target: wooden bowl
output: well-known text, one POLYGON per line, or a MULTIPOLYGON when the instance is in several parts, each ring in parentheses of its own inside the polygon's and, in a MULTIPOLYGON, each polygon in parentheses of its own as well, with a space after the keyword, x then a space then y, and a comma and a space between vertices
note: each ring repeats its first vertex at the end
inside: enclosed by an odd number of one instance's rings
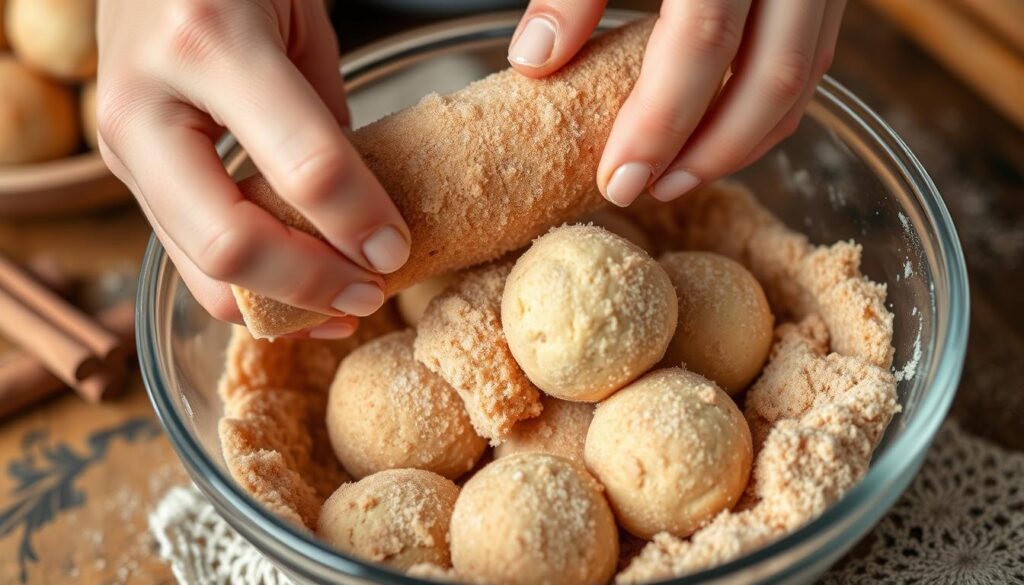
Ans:
POLYGON ((99 207, 126 200, 130 195, 129 190, 109 171, 98 152, 83 152, 63 158, 38 163, 0 167, 0 217, 7 219, 14 217, 36 217, 46 215, 76 212, 99 207))

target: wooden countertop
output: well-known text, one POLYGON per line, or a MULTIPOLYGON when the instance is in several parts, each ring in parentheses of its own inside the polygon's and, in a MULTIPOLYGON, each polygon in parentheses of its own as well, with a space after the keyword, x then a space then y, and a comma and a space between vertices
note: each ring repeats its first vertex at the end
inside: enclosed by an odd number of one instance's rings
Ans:
MULTIPOLYGON (((963 382, 952 413, 966 429, 1013 449, 1024 450, 1019 421, 1024 420, 1024 313, 1019 300, 1024 274, 1024 135, 869 9, 854 1, 849 8, 832 73, 894 126, 930 172, 955 217, 970 268, 972 300, 971 342, 963 382)), ((146 525, 147 512, 169 487, 186 482, 185 475, 153 415, 139 380, 135 380, 123 400, 91 408, 72 395, 61 395, 15 417, 0 421, 0 585, 73 582, 91 584, 174 582, 168 569, 156 556, 146 525)), ((0 251, 23 260, 43 253, 56 259, 71 274, 91 277, 93 298, 130 294, 149 230, 140 213, 130 204, 119 208, 71 218, 0 223, 0 251)), ((346 48, 418 23, 360 8, 338 25, 346 48)), ((650 6, 655 2, 612 3, 650 6)))

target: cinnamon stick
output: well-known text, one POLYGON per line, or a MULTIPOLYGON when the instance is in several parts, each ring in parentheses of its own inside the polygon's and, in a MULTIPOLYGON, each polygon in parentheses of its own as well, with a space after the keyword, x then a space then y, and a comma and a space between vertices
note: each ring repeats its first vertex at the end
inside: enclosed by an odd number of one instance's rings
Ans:
POLYGON ((1024 1, 1018 0, 955 0, 962 6, 990 28, 1008 43, 1013 46, 1018 53, 1024 55, 1024 1))

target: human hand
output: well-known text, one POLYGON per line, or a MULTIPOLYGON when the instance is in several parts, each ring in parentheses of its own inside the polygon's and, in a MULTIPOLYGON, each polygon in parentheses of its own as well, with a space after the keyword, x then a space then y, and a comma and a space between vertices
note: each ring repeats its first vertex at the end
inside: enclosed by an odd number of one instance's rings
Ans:
POLYGON ((385 301, 380 274, 396 271, 408 259, 410 235, 396 207, 344 135, 348 115, 335 35, 320 0, 99 0, 99 46, 98 120, 102 155, 115 174, 131 189, 179 272, 198 302, 216 318, 241 322, 228 282, 280 301, 336 317, 306 333, 314 337, 345 337, 356 330, 356 317, 371 314, 385 301), (286 226, 242 195, 223 167, 213 144, 226 128, 234 134, 277 193, 313 223, 325 239, 321 240, 286 226))
MULTIPOLYGON (((618 206, 628 206, 647 188, 658 200, 669 201, 751 163, 795 131, 817 85, 831 63, 846 0, 815 0, 808 2, 773 0, 665 0, 645 51, 640 77, 618 114, 598 167, 597 185, 606 198, 618 206)), ((567 63, 583 46, 599 22, 605 2, 598 0, 532 0, 510 44, 509 61, 518 72, 531 77, 544 77, 567 63)))

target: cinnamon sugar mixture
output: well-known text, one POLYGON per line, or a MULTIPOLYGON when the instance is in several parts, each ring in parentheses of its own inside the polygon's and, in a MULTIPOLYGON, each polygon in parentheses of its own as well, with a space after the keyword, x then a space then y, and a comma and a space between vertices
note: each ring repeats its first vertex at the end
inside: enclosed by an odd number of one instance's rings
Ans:
MULTIPOLYGON (((625 211, 661 250, 706 250, 727 256, 745 265, 763 286, 777 323, 770 357, 761 375, 746 393, 744 411, 754 442, 755 457, 751 480, 737 508, 720 514, 686 540, 660 533, 644 546, 615 578, 616 583, 643 583, 682 575, 727 562, 773 541, 817 517, 865 475, 872 454, 893 415, 899 411, 892 368, 892 315, 884 306, 885 286, 867 280, 859 271, 861 247, 851 241, 815 247, 765 210, 746 189, 730 183, 720 183, 668 205, 644 200, 625 211)), ((324 500, 347 478, 331 451, 325 428, 326 393, 340 358, 366 340, 401 326, 392 313, 365 319, 356 339, 344 342, 296 341, 254 341, 241 329, 233 336, 220 392, 226 409, 220 427, 224 457, 233 476, 245 490, 279 516, 312 530, 324 500)), ((442 578, 451 574, 442 568, 417 569, 417 574, 442 578)), ((464 348, 467 356, 483 355, 494 348, 464 348)), ((503 421, 495 423, 494 435, 504 435, 503 421)))

